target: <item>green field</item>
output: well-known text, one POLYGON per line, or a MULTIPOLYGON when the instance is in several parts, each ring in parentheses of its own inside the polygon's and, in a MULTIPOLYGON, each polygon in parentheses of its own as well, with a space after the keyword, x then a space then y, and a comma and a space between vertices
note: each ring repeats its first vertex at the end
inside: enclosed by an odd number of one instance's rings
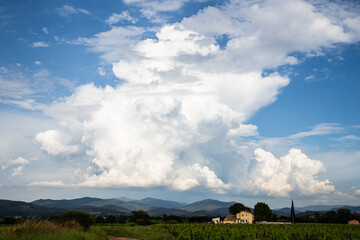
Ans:
POLYGON ((224 224, 215 225, 209 224, 202 224, 194 225, 179 224, 175 225, 167 226, 169 232, 179 240, 189 240, 193 239, 200 240, 275 240, 338 240, 353 239, 360 240, 360 226, 333 224, 305 224, 283 225, 260 225, 234 224, 236 225, 224 224))
POLYGON ((89 230, 85 232, 80 230, 68 229, 55 229, 47 227, 22 229, 18 226, 8 227, 0 227, 0 240, 35 240, 46 239, 65 240, 77 239, 88 240, 103 240, 108 239, 108 236, 126 237, 139 239, 160 240, 162 239, 185 240, 256 240, 345 240, 349 239, 356 240, 360 240, 360 226, 333 224, 306 224, 284 225, 234 225, 192 224, 158 224, 147 226, 133 226, 129 224, 101 224, 91 226, 89 230))
POLYGON ((55 224, 53 224, 48 221, 40 221, 36 224, 31 224, 27 223, 13 226, 4 226, 0 227, 0 240, 70 240, 74 239, 89 240, 107 240, 109 236, 125 237, 141 239, 157 240, 176 239, 170 235, 168 229, 164 227, 165 225, 158 224, 147 226, 136 226, 128 224, 98 224, 90 227, 86 232, 79 229, 65 228, 55 224))

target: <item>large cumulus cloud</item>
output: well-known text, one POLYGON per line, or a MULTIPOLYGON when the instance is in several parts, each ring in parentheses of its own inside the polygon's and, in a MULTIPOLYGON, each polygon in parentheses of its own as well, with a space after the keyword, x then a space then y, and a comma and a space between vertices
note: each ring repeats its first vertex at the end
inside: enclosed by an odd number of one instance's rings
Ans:
POLYGON ((92 165, 83 174, 83 180, 77 183, 82 186, 103 187, 141 187, 164 186, 179 190, 186 190, 196 187, 204 187, 220 193, 232 188, 235 182, 229 174, 234 166, 241 166, 244 174, 240 179, 251 179, 246 183, 256 191, 278 196, 287 196, 292 190, 307 195, 333 192, 335 187, 327 180, 318 180, 316 175, 325 169, 321 162, 310 159, 299 150, 293 149, 285 156, 279 159, 264 150, 258 149, 254 152, 257 167, 247 172, 250 163, 248 157, 242 155, 240 143, 234 140, 258 135, 257 127, 245 122, 259 109, 275 101, 281 89, 289 84, 290 78, 277 72, 265 74, 264 70, 288 64, 297 64, 299 60, 292 53, 317 51, 322 47, 329 47, 338 42, 351 42, 359 39, 359 33, 352 22, 359 20, 350 16, 341 19, 328 16, 307 2, 270 0, 256 2, 232 1, 218 8, 208 7, 197 14, 180 22, 166 25, 156 31, 156 38, 141 38, 146 29, 131 27, 113 27, 110 31, 98 34, 93 38, 81 38, 76 43, 89 45, 94 51, 101 52, 104 59, 112 63, 114 75, 125 82, 116 86, 98 87, 91 84, 81 86, 70 96, 59 100, 45 108, 44 112, 61 122, 62 129, 53 129, 37 134, 36 141, 42 149, 52 155, 71 154, 84 154, 92 165), (225 154, 236 155, 236 165, 226 165, 225 154))

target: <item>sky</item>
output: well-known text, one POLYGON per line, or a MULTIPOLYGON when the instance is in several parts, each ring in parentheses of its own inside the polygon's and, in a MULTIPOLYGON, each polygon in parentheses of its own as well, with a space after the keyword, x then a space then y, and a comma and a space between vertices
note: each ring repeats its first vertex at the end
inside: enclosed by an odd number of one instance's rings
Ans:
POLYGON ((360 2, 353 0, 259 0, 255 1, 245 0, 124 0, 52 1, 30 0, 18 1, 0 0, 0 199, 31 201, 42 198, 68 199, 88 196, 106 198, 126 197, 133 199, 152 197, 183 202, 191 202, 208 198, 241 202, 251 207, 259 201, 268 203, 272 208, 288 206, 293 198, 296 205, 335 204, 360 205, 360 77, 360 2))

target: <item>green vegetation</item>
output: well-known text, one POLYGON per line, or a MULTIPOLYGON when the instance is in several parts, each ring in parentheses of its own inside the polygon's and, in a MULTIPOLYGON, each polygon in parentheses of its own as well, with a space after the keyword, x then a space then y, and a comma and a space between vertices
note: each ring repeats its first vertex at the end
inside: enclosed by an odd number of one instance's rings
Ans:
POLYGON ((95 223, 94 220, 90 214, 88 213, 77 211, 69 211, 61 214, 58 218, 58 222, 62 224, 65 224, 69 222, 77 222, 85 231, 89 229, 89 227, 95 223))
POLYGON ((273 214, 270 208, 266 203, 262 202, 258 202, 254 207, 254 213, 256 222, 257 221, 272 221, 277 220, 272 218, 273 216, 273 214))
POLYGON ((236 203, 232 205, 229 208, 229 212, 234 215, 237 213, 241 212, 242 211, 247 210, 249 211, 250 209, 246 207, 241 203, 236 203))
POLYGON ((175 225, 168 225, 167 228, 170 233, 179 240, 221 240, 225 239, 230 240, 337 240, 360 239, 360 226, 333 224, 305 224, 283 225, 266 225, 230 224, 219 224, 215 225, 211 224, 177 224, 175 225))
POLYGON ((174 239, 166 228, 162 225, 139 226, 128 224, 99 224, 95 226, 91 226, 88 231, 84 231, 81 225, 75 222, 69 222, 66 224, 58 224, 60 223, 46 220, 28 220, 23 223, 9 227, 0 227, 0 240, 56 240, 70 240, 74 239, 89 240, 108 240, 108 236, 127 237, 132 238, 152 240, 159 240, 174 239))
POLYGON ((132 224, 98 224, 90 227, 86 232, 82 230, 82 226, 75 222, 70 222, 66 224, 61 224, 54 222, 44 220, 38 221, 31 220, 11 227, 0 227, 0 240, 46 240, 50 239, 59 240, 69 240, 73 239, 92 240, 103 240, 108 239, 108 236, 125 237, 140 239, 155 240, 221 240, 225 239, 230 240, 328 240, 335 240, 360 239, 360 226, 339 224, 305 224, 283 225, 276 225, 220 224, 158 224, 146 226, 140 226, 132 224))
POLYGON ((95 228, 90 228, 88 232, 83 231, 83 227, 79 223, 75 221, 70 221, 62 223, 57 222, 53 221, 43 220, 28 220, 23 223, 9 227, 0 227, 0 240, 46 240, 50 239, 55 240, 68 240, 72 239, 95 240, 104 240, 108 238, 106 232, 95 228))
POLYGON ((103 226, 97 225, 96 228, 100 229, 98 230, 104 231, 110 236, 124 237, 140 239, 153 240, 161 240, 174 239, 174 238, 169 232, 167 227, 164 227, 167 225, 159 224, 152 225, 146 226, 139 226, 127 224, 113 224, 111 225, 101 225, 103 226))

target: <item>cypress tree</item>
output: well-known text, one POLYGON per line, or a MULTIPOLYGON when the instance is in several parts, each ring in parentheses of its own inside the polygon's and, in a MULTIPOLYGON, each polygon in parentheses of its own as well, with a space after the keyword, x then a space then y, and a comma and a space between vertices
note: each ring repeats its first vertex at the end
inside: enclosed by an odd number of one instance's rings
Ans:
POLYGON ((295 214, 293 201, 292 199, 291 212, 291 221, 294 225, 295 221, 295 214))

